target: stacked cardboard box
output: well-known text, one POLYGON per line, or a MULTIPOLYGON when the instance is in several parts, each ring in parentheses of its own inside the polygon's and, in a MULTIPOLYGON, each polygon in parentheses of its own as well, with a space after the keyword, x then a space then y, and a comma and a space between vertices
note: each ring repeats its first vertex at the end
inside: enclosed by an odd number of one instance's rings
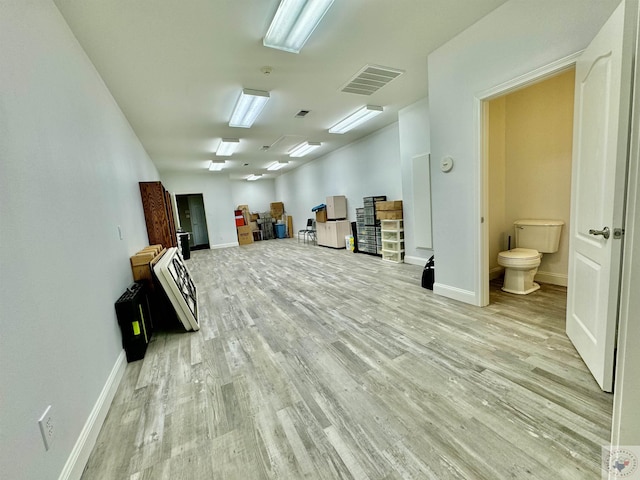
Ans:
POLYGON ((237 227, 237 232, 239 245, 244 245, 253 243, 253 237, 252 230, 250 224, 245 226, 237 227))
POLYGON ((395 220, 403 218, 402 201, 397 199, 396 201, 379 201, 375 203, 376 213, 376 220, 395 220))
POLYGON ((322 208, 322 209, 316 211, 315 216, 316 214, 316 222, 319 223, 326 223, 327 221, 327 212, 326 208, 322 208))
POLYGON ((235 225, 238 227, 243 226, 245 225, 245 221, 242 212, 242 210, 238 209, 234 211, 235 219, 235 225))
POLYGON ((247 205, 238 205, 237 209, 241 212, 242 217, 244 221, 243 225, 248 225, 251 220, 250 217, 251 215, 249 211, 249 206, 247 205))
POLYGON ((284 204, 281 202, 274 202, 270 204, 270 211, 271 217, 277 220, 281 220, 283 215, 284 215, 284 204))
POLYGON ((134 281, 140 281, 144 282, 149 290, 153 290, 152 273, 152 265, 160 259, 166 250, 159 244, 146 247, 130 257, 130 260, 132 271, 134 281))

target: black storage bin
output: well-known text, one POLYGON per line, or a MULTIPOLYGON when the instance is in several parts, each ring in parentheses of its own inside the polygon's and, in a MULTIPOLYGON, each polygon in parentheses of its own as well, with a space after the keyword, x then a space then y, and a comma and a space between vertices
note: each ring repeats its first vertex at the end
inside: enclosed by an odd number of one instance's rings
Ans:
POLYGON ((126 353, 127 361, 130 362, 142 359, 146 352, 147 346, 151 338, 153 327, 150 320, 149 309, 145 292, 142 283, 132 283, 115 303, 115 307, 118 321, 122 335, 122 343, 126 353))
POLYGON ((189 232, 180 232, 177 235, 180 243, 182 258, 185 260, 190 259, 190 246, 189 239, 190 235, 189 232))
POLYGON ((432 256, 428 261, 423 270, 422 279, 422 287, 428 289, 433 290, 434 281, 435 273, 435 267, 434 256, 432 256))

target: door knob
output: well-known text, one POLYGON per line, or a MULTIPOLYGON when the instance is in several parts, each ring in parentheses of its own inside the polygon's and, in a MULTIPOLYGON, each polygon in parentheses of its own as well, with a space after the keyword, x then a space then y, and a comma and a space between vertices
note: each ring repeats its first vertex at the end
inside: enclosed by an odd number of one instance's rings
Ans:
POLYGON ((600 235, 607 239, 610 237, 610 231, 608 227, 604 227, 602 230, 598 230, 592 229, 589 230, 589 234, 592 235, 596 236, 600 235))

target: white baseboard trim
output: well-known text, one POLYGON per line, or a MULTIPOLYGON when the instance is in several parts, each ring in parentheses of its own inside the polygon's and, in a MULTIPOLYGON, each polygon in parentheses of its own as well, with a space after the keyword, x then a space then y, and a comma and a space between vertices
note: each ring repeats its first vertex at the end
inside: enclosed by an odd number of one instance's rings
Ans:
POLYGON ((425 258, 412 256, 405 256, 404 258, 404 262, 410 264, 414 265, 423 266, 425 265, 429 258, 429 257, 425 258))
POLYGON ((125 351, 122 350, 116 361, 108 378, 76 442, 58 479, 59 480, 80 480, 87 461, 94 446, 101 428, 103 424, 119 385, 123 377, 127 364, 125 351))
POLYGON ((214 249, 218 249, 234 247, 238 247, 240 243, 236 242, 232 242, 232 243, 221 244, 215 245, 213 245, 209 248, 214 249))
POLYGON ((542 283, 557 285, 566 287, 568 284, 568 275, 549 272, 544 272, 538 271, 535 277, 535 281, 542 283))
POLYGON ((441 284, 436 282, 433 289, 434 293, 439 295, 473 305, 477 305, 478 301, 474 292, 461 289, 454 287, 441 284))

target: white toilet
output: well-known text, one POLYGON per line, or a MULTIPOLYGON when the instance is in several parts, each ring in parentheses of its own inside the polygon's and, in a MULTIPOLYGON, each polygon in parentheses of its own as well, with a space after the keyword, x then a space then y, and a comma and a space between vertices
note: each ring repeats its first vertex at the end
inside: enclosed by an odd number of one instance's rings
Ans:
POLYGON ((560 220, 519 220, 514 223, 516 248, 498 253, 498 265, 505 267, 504 283, 502 289, 506 292, 523 295, 536 291, 541 287, 533 281, 541 261, 542 253, 553 253, 558 251, 561 231, 564 222, 560 220))

